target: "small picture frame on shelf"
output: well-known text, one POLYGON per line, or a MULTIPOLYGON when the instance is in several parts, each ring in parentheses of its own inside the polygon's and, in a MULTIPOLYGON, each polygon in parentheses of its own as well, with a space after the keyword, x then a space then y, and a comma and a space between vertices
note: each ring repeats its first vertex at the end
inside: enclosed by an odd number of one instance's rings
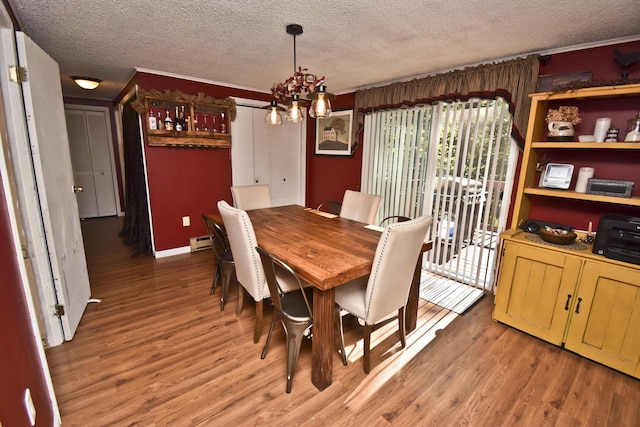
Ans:
POLYGON ((346 110, 342 111, 334 111, 331 117, 316 120, 316 134, 315 155, 321 155, 346 156, 351 156, 356 148, 352 142, 353 110, 346 110))

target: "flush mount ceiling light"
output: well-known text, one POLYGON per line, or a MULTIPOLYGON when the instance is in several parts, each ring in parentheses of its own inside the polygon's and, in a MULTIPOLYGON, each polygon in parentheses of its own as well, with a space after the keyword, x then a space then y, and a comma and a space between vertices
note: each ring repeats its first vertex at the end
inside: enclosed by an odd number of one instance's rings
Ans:
POLYGON ((85 77, 73 76, 72 78, 77 85, 82 88, 88 90, 92 90, 97 88, 101 82, 101 80, 93 78, 85 77))
POLYGON ((296 36, 303 33, 303 27, 297 24, 291 24, 286 27, 287 33, 293 36, 294 74, 283 82, 275 84, 271 89, 273 98, 270 105, 264 108, 269 109, 264 122, 271 124, 282 124, 282 119, 280 112, 283 108, 279 106, 278 102, 288 104, 286 119, 293 122, 300 122, 304 117, 303 102, 300 98, 300 94, 307 94, 307 98, 312 101, 309 110, 310 116, 314 118, 330 118, 332 113, 330 102, 336 96, 326 91, 324 76, 320 78, 308 72, 306 68, 298 67, 296 61, 296 36))

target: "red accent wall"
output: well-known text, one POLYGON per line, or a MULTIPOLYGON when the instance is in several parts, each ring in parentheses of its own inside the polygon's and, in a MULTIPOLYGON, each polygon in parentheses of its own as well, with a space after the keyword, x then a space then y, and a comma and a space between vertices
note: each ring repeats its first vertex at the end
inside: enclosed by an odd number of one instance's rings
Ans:
MULTIPOLYGON (((314 208, 323 201, 341 201, 346 189, 360 191, 360 180, 362 165, 362 132, 358 136, 358 145, 352 156, 347 157, 322 155, 315 155, 315 120, 307 119, 307 172, 306 205, 314 208)), ((351 93, 338 96, 332 103, 332 111, 353 109, 355 101, 355 94, 351 93)), ((353 124, 354 128, 358 127, 354 111, 353 124)))
MULTIPOLYGON (((145 142, 145 150, 155 246, 157 251, 189 246, 189 238, 207 235, 200 215, 216 211, 216 203, 220 200, 232 201, 230 189, 232 182, 230 149, 209 149, 177 148, 149 146, 145 142), (182 216, 190 216, 191 223, 190 227, 182 227, 182 216)), ((264 100, 266 105, 270 99, 269 94, 261 93, 146 73, 137 73, 137 83, 141 89, 171 90, 193 95, 200 93, 220 99, 230 96, 252 99, 264 100)))
POLYGON ((1 286, 0 310, 0 423, 4 426, 30 426, 24 402, 25 389, 30 388, 37 415, 37 426, 48 426, 53 424, 53 405, 49 398, 45 380, 45 375, 41 368, 38 353, 25 296, 22 288, 17 258, 13 242, 10 223, 3 186, 0 184, 0 237, 0 268, 1 286))

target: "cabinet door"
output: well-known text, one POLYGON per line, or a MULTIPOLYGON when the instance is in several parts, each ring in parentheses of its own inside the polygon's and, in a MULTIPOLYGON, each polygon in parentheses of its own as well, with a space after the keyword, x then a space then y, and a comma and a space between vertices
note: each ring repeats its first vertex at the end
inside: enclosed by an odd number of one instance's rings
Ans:
POLYGON ((640 377, 640 271, 597 261, 587 261, 582 274, 576 300, 574 302, 565 347, 586 357, 633 376, 640 377))
POLYGON ((494 319, 502 322, 547 341, 557 345, 561 344, 568 319, 570 306, 577 283, 582 262, 579 258, 544 249, 506 241, 503 254, 495 301, 494 319))

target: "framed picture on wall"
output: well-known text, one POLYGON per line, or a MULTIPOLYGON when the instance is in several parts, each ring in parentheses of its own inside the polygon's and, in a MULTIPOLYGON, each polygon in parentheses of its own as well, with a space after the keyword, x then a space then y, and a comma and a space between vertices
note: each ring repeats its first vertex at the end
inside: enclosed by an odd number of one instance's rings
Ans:
POLYGON ((348 156, 352 155, 354 147, 352 141, 353 110, 345 110, 343 111, 334 111, 331 118, 316 119, 316 135, 315 154, 320 155, 325 155, 348 156))

